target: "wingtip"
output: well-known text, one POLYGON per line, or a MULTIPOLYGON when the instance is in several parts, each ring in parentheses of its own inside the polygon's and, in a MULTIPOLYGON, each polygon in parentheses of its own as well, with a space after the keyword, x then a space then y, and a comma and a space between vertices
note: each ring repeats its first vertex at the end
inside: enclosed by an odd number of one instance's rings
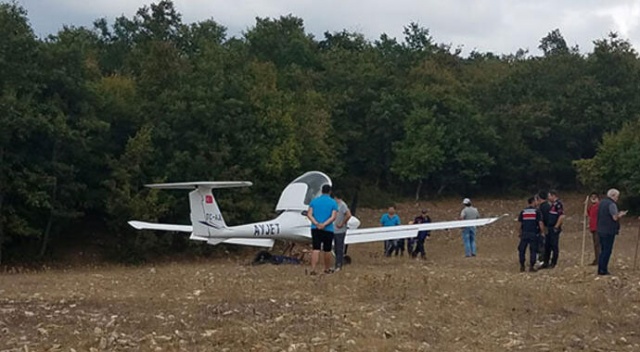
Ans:
POLYGON ((139 221, 128 221, 128 224, 135 229, 140 230, 142 229, 142 223, 139 221))

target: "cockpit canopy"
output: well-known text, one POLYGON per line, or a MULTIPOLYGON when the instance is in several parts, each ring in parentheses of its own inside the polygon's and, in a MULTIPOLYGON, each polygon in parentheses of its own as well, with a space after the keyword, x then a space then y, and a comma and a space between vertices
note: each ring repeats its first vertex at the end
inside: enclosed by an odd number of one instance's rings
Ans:
POLYGON ((284 189, 276 206, 276 211, 295 210, 302 211, 307 210, 310 202, 316 197, 320 195, 322 186, 326 184, 332 185, 331 179, 324 173, 317 171, 310 171, 297 178, 293 181, 284 189))

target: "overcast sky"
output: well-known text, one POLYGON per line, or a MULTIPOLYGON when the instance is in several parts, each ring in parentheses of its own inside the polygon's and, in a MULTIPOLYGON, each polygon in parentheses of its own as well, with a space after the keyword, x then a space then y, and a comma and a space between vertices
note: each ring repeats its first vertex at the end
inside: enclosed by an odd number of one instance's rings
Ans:
MULTIPOLYGON (((369 39, 377 39, 383 33, 402 40, 402 27, 414 21, 429 29, 437 43, 447 43, 462 47, 465 53, 475 49, 482 52, 513 53, 520 48, 529 49, 531 53, 538 54, 539 40, 552 30, 558 27, 570 46, 579 45, 582 52, 590 52, 593 47, 593 40, 602 38, 612 31, 616 31, 624 38, 630 38, 635 49, 640 48, 640 0, 395 0, 391 1, 315 0, 174 0, 176 7, 183 16, 183 22, 188 23, 212 18, 218 23, 228 28, 229 36, 238 35, 255 24, 255 17, 278 17, 282 15, 292 14, 304 20, 306 30, 320 39, 325 31, 333 32, 345 29, 362 33, 369 39)), ((122 15, 132 18, 138 8, 153 1, 150 0, 16 0, 28 11, 31 24, 37 35, 42 36, 54 33, 64 25, 90 26, 95 19, 105 17, 111 22, 115 17, 122 15)))

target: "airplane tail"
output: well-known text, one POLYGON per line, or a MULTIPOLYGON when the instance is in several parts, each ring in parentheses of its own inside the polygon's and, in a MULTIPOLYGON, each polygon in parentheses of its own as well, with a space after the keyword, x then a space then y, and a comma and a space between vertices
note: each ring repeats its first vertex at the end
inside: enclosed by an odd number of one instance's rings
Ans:
POLYGON ((224 182, 192 182, 178 183, 150 184, 145 186, 150 188, 165 189, 195 189, 189 193, 189 198, 191 214, 190 214, 192 225, 192 239, 206 240, 209 242, 221 242, 225 239, 216 240, 212 239, 223 233, 227 226, 211 189, 252 186, 252 182, 242 181, 226 181, 224 182))

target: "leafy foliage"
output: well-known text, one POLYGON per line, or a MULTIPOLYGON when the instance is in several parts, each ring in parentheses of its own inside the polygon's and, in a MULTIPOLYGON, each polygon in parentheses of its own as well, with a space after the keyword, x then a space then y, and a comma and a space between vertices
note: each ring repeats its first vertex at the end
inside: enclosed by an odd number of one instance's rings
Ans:
POLYGON ((369 191, 364 200, 416 189, 416 197, 440 192, 533 191, 543 187, 575 187, 576 179, 592 187, 618 186, 630 195, 639 195, 637 113, 640 109, 640 64, 635 49, 614 33, 597 41, 591 54, 569 47, 557 28, 539 41, 543 56, 534 56, 523 50, 508 55, 474 52, 463 58, 459 49, 435 41, 428 29, 410 22, 400 40, 384 34, 371 42, 361 34, 346 31, 327 33, 319 40, 305 30, 303 19, 292 16, 260 19, 240 37, 228 37, 225 27, 212 20, 186 24, 171 1, 162 0, 112 22, 98 18, 92 28, 65 27, 45 39, 35 38, 24 10, 15 4, 0 4, 0 260, 28 260, 53 254, 57 245, 95 236, 104 253, 117 253, 119 260, 138 261, 148 253, 169 253, 199 246, 179 237, 133 232, 125 223, 132 218, 177 223, 188 222, 188 206, 177 192, 156 193, 142 187, 147 182, 201 180, 254 180, 255 189, 224 192, 217 196, 229 224, 267 217, 285 183, 303 172, 315 169, 328 172, 347 193, 369 191), (111 235, 95 234, 105 227, 111 235))
POLYGON ((575 164, 577 168, 579 180, 586 185, 604 191, 608 188, 617 188, 622 192, 624 197, 629 198, 633 204, 640 200, 640 157, 640 123, 640 118, 626 123, 618 132, 606 134, 594 158, 590 159, 579 160, 575 164))

